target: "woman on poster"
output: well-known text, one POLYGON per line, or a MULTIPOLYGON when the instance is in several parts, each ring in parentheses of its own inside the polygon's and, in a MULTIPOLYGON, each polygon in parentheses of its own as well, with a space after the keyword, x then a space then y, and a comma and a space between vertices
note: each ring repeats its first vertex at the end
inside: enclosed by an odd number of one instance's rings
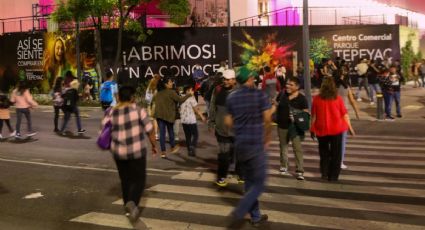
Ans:
POLYGON ((45 55, 43 63, 44 78, 42 82, 41 89, 45 92, 49 91, 51 87, 55 84, 56 79, 59 77, 64 77, 65 73, 71 69, 71 65, 67 62, 65 54, 66 50, 65 41, 59 37, 55 39, 53 46, 49 49, 45 50, 45 55))

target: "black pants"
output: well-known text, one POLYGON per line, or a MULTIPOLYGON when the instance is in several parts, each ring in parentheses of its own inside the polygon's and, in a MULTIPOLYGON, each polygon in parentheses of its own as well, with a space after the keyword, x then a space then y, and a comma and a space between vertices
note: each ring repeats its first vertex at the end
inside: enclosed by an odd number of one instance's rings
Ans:
POLYGON ((71 114, 74 113, 76 118, 77 127, 78 131, 80 131, 82 130, 81 119, 79 111, 79 108, 76 106, 68 110, 64 109, 64 118, 62 126, 60 132, 64 132, 71 117, 71 114))
POLYGON ((195 124, 182 124, 185 136, 186 145, 189 151, 192 149, 196 148, 198 140, 198 130, 196 122, 195 124))
POLYGON ((342 146, 342 132, 341 134, 330 136, 326 136, 318 137, 319 144, 320 164, 320 169, 322 178, 326 178, 329 180, 338 180, 339 175, 341 170, 342 146))
POLYGON ((107 111, 105 110, 108 109, 111 105, 112 102, 101 102, 101 106, 103 111, 107 111))
POLYGON ((63 108, 60 106, 54 106, 54 129, 55 131, 59 131, 58 120, 59 122, 59 116, 60 110, 63 108))
POLYGON ((127 202, 132 201, 137 205, 139 204, 142 195, 145 187, 146 175, 146 156, 141 157, 143 158, 128 160, 120 160, 114 159, 118 170, 121 183, 122 193, 124 204, 124 206, 127 202))
POLYGON ((218 179, 225 178, 227 177, 229 170, 229 166, 234 163, 235 165, 235 172, 238 177, 243 178, 243 173, 240 162, 237 161, 236 158, 234 150, 234 138, 232 137, 225 137, 220 135, 216 133, 217 142, 218 142, 220 150, 220 152, 218 155, 218 160, 217 177, 218 179))
POLYGON ((10 119, 0 119, 0 134, 1 134, 3 127, 3 121, 5 122, 8 128, 10 133, 12 133, 14 131, 12 127, 11 128, 10 119))

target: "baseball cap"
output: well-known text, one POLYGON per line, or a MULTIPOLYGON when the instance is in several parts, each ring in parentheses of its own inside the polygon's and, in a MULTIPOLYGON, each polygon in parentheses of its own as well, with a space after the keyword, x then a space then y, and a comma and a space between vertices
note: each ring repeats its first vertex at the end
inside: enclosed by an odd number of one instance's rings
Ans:
POLYGON ((234 70, 232 69, 228 69, 223 72, 223 77, 226 79, 235 79, 235 77, 236 75, 234 70))
POLYGON ((256 73, 248 69, 247 67, 243 66, 238 69, 238 72, 236 80, 241 84, 245 83, 250 77, 255 77, 256 75, 256 73))

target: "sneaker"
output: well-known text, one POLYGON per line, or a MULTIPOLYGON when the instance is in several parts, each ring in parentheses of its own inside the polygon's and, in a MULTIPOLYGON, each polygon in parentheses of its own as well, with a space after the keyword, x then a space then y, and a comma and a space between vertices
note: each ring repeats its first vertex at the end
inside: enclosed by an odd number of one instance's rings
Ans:
POLYGON ((266 214, 262 214, 259 220, 257 221, 252 221, 251 219, 251 225, 256 228, 262 227, 260 226, 265 223, 268 219, 268 215, 266 214))
POLYGON ((188 149, 188 155, 192 157, 195 157, 196 155, 196 149, 193 147, 192 147, 188 149))
POLYGON ((304 179, 303 173, 299 172, 297 172, 296 175, 296 179, 299 180, 304 180, 305 178, 304 179))
POLYGON ((400 114, 397 115, 398 118, 402 118, 402 115, 400 114))
POLYGON ((226 187, 227 185, 227 183, 224 178, 221 178, 215 182, 218 186, 222 187, 226 187))
POLYGON ((0 139, 3 139, 3 137, 0 133, 0 139))
POLYGON ((86 132, 86 130, 84 129, 82 129, 77 131, 79 132, 77 133, 81 134, 86 132))
POLYGON ((357 98, 357 101, 360 102, 363 100, 361 98, 357 98))
POLYGON ((280 167, 279 171, 281 175, 289 175, 287 168, 284 167, 280 167))
POLYGON ((16 130, 11 133, 10 134, 9 136, 12 137, 16 135, 16 130))
POLYGON ((126 213, 130 214, 128 216, 129 220, 133 222, 135 221, 139 218, 140 212, 138 208, 133 201, 130 201, 126 203, 125 207, 126 213))
POLYGON ((16 133, 15 136, 15 138, 19 138, 18 139, 22 138, 21 134, 20 133, 16 133))
POLYGON ((37 134, 37 132, 31 132, 26 135, 29 137, 33 136, 37 134))
POLYGON ((347 169, 349 167, 343 163, 341 163, 341 169, 347 169))
POLYGON ((178 152, 180 149, 179 145, 177 145, 173 147, 170 151, 170 153, 174 153, 173 154, 178 152))
POLYGON ((394 117, 390 116, 386 116, 385 120, 389 121, 393 121, 396 119, 394 117))
POLYGON ((240 184, 244 184, 245 183, 244 179, 240 177, 237 175, 236 174, 237 183, 240 184))
POLYGON ((167 158, 165 150, 164 152, 161 152, 161 158, 165 159, 166 158, 167 158))

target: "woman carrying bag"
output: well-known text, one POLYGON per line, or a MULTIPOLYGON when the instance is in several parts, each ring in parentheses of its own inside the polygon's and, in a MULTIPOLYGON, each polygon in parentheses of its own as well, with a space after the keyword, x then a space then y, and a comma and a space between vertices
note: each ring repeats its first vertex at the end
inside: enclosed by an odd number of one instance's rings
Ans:
POLYGON ((130 86, 124 86, 119 89, 118 95, 119 103, 108 111, 102 121, 102 127, 108 124, 111 128, 111 140, 110 151, 111 151, 118 170, 121 183, 122 193, 126 214, 132 222, 138 219, 140 213, 138 206, 145 186, 146 174, 147 137, 152 145, 152 154, 156 154, 155 138, 152 123, 145 109, 137 106, 135 102, 135 94, 136 90, 130 86))

